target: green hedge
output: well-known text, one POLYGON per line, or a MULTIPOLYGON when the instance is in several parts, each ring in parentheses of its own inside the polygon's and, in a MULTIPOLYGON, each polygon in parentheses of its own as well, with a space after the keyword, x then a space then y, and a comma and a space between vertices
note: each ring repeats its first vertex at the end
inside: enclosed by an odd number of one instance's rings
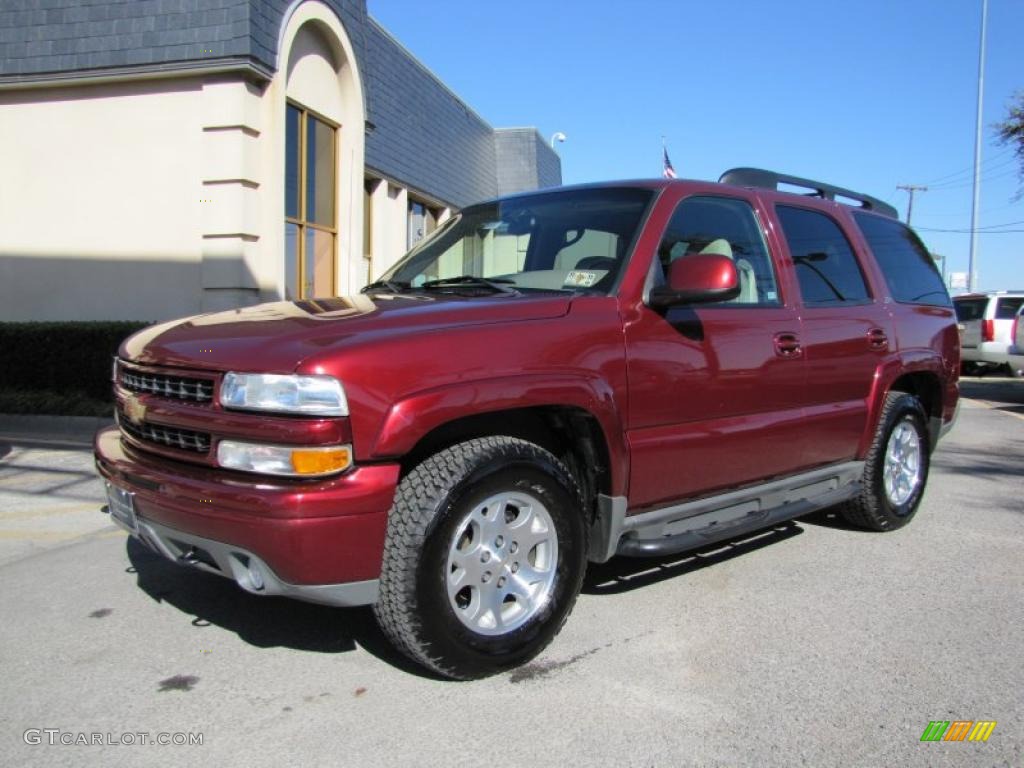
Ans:
POLYGON ((0 413, 47 413, 65 415, 109 415, 112 399, 110 377, 112 359, 124 339, 150 323, 112 322, 48 322, 0 323, 0 413))

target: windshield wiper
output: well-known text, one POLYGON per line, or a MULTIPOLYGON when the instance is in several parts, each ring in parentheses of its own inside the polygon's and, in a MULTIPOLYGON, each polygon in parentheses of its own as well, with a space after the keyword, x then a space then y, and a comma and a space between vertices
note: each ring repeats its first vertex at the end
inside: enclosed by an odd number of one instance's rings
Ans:
POLYGON ((423 282, 420 287, 424 289, 437 289, 467 287, 485 287, 497 292, 513 295, 518 295, 520 291, 508 286, 516 284, 514 280, 503 278, 487 278, 470 275, 464 275, 456 277, 439 279, 423 282))
POLYGON ((398 294, 409 289, 409 283, 402 283, 387 279, 381 279, 376 281, 372 282, 361 289, 360 293, 366 293, 372 290, 385 289, 393 293, 398 294))

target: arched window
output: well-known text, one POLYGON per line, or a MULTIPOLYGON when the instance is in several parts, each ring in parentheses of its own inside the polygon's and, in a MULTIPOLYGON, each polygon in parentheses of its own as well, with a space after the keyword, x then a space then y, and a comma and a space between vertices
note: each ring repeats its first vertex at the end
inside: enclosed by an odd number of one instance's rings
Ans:
POLYGON ((353 291, 364 284, 366 271, 363 255, 363 228, 365 109, 358 65, 352 44, 339 18, 328 5, 310 0, 295 0, 285 14, 278 45, 278 71, 271 89, 276 102, 275 141, 280 148, 278 177, 270 180, 268 203, 279 212, 283 204, 283 237, 274 257, 281 259, 281 293, 288 299, 335 296, 353 291))

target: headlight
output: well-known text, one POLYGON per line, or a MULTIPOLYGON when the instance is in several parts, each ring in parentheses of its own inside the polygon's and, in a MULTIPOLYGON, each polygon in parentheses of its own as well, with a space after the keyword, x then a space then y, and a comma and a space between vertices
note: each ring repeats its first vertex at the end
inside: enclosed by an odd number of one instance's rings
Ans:
POLYGON ((349 445, 322 446, 314 447, 270 445, 227 440, 223 440, 218 444, 217 455, 218 462, 221 467, 263 474, 299 477, 311 477, 340 473, 352 465, 352 451, 349 445))
POLYGON ((228 372, 221 383, 220 400, 222 406, 231 409, 252 410, 323 416, 348 416, 348 405, 343 386, 337 379, 326 375, 296 375, 248 374, 228 372))

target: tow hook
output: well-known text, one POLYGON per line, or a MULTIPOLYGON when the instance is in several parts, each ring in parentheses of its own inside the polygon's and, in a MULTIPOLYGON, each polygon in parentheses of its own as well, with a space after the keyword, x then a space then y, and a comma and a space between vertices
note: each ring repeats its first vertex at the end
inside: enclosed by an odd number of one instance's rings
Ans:
POLYGON ((200 561, 193 546, 189 550, 178 557, 179 562, 189 565, 197 565, 200 561))

